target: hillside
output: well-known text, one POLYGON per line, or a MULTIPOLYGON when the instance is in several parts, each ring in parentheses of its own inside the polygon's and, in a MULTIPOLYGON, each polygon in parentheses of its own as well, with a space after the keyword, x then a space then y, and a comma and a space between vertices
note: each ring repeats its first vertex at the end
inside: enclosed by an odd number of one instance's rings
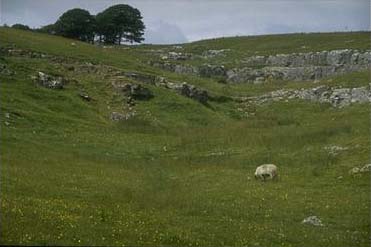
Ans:
POLYGON ((353 170, 370 163, 369 53, 370 33, 332 33, 279 35, 227 38, 201 41, 188 44, 163 46, 151 45, 110 47, 92 45, 59 37, 0 27, 1 190, 0 219, 0 244, 8 245, 193 246, 370 246, 370 174, 353 170), (265 163, 275 163, 279 169, 279 181, 263 182, 253 179, 256 167, 265 163), (302 224, 303 219, 314 215, 322 219, 323 226, 302 224))

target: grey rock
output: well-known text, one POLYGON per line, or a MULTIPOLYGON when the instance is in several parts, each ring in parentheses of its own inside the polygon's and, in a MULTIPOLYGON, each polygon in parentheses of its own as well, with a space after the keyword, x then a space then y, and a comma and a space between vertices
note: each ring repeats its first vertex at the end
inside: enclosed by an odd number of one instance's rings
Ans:
POLYGON ((151 75, 147 74, 132 72, 120 72, 115 75, 119 76, 122 75, 129 78, 145 83, 151 84, 155 84, 154 83, 156 79, 156 76, 151 75))
POLYGON ((16 73, 8 68, 7 67, 5 64, 0 64, 0 74, 4 75, 9 76, 15 75, 16 73))
POLYGON ((203 58, 213 58, 217 56, 226 56, 226 52, 230 51, 230 49, 222 49, 220 50, 208 50, 203 52, 202 55, 203 58))
POLYGON ((38 72, 37 76, 35 78, 36 82, 40 85, 47 88, 54 89, 63 89, 64 85, 65 85, 66 81, 64 78, 57 76, 57 77, 46 74, 42 72, 38 72))
POLYGON ((91 97, 85 92, 84 91, 80 91, 79 94, 80 98, 86 101, 91 101, 91 97))
POLYGON ((139 84, 135 84, 127 83, 123 85, 120 85, 119 87, 120 91, 125 95, 134 99, 139 100, 147 100, 153 97, 153 93, 147 88, 146 88, 139 84))
POLYGON ((223 77, 226 75, 226 71, 224 67, 224 66, 215 65, 205 64, 199 67, 199 75, 202 77, 208 77, 219 76, 223 77))
MULTIPOLYGON (((261 83, 265 81, 280 80, 305 81, 315 81, 328 76, 339 75, 369 68, 371 51, 362 52, 355 50, 344 49, 346 50, 338 50, 304 53, 280 54, 268 56, 254 56, 247 58, 241 61, 248 67, 240 68, 235 68, 227 70, 222 65, 203 65, 199 67, 181 64, 174 64, 166 62, 150 62, 151 65, 177 73, 182 74, 190 74, 205 77, 223 77, 228 83, 261 83)), ((209 50, 203 53, 203 57, 216 56, 222 54, 227 50, 209 50)), ((179 53, 174 53, 172 57, 179 58, 179 53)))
POLYGON ((371 170, 371 164, 368 164, 364 165, 361 169, 360 167, 360 172, 370 172, 371 170))
POLYGON ((351 102, 354 103, 358 102, 359 103, 363 103, 370 102, 370 90, 367 89, 367 87, 362 87, 358 88, 353 88, 351 91, 351 102))
POLYGON ((301 222, 304 224, 309 224, 315 226, 323 226, 323 224, 321 220, 316 216, 310 216, 306 218, 301 222))
POLYGON ((350 91, 351 93, 351 89, 347 88, 341 88, 339 89, 334 89, 332 93, 329 98, 332 104, 333 105, 337 107, 343 107, 351 104, 351 96, 350 91))
POLYGON ((199 89, 192 85, 186 84, 188 83, 183 83, 181 88, 179 88, 180 92, 181 95, 194 99, 200 102, 201 103, 206 104, 208 100, 208 94, 206 90, 199 89))
POLYGON ((135 116, 137 114, 133 111, 128 113, 123 113, 113 112, 111 113, 110 118, 113 121, 120 121, 127 120, 135 116))
POLYGON ((177 60, 186 60, 191 58, 191 54, 178 52, 169 52, 167 56, 168 59, 177 60))
POLYGON ((250 97, 246 99, 239 98, 240 101, 248 101, 252 103, 258 104, 258 105, 275 101, 289 100, 294 99, 309 100, 315 102, 324 103, 328 103, 335 107, 342 107, 347 106, 353 103, 366 103, 370 101, 370 90, 366 87, 352 88, 332 88, 324 85, 313 88, 304 89, 296 90, 277 90, 269 93, 254 97, 250 97))

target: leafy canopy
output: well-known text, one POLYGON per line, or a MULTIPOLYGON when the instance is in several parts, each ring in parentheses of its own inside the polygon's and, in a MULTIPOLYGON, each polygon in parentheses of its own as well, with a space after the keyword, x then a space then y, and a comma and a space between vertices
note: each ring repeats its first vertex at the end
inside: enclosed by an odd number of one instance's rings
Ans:
POLYGON ((97 26, 97 32, 103 39, 105 43, 115 44, 116 43, 120 44, 122 40, 127 41, 132 43, 137 42, 139 43, 144 40, 143 36, 145 27, 144 23, 143 23, 141 14, 139 10, 128 5, 124 4, 118 4, 120 5, 115 5, 108 8, 96 16, 97 26))
POLYGON ((76 8, 67 11, 61 16, 55 24, 55 34, 70 38, 78 39, 84 41, 94 41, 94 34, 96 26, 94 17, 86 10, 76 8))

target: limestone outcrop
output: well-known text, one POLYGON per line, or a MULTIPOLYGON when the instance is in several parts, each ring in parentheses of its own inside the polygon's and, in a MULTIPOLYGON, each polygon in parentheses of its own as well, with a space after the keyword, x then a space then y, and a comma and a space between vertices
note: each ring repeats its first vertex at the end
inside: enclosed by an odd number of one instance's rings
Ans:
POLYGON ((267 56, 252 56, 241 61, 242 67, 238 68, 227 69, 222 65, 204 64, 200 66, 195 66, 184 64, 177 64, 166 61, 150 61, 149 64, 155 67, 181 74, 185 74, 194 75, 202 77, 215 77, 222 78, 228 83, 260 83, 268 81, 280 80, 293 81, 312 81, 319 80, 326 77, 364 70, 368 69, 370 65, 371 51, 362 51, 345 49, 339 50, 304 53, 282 54, 267 56))

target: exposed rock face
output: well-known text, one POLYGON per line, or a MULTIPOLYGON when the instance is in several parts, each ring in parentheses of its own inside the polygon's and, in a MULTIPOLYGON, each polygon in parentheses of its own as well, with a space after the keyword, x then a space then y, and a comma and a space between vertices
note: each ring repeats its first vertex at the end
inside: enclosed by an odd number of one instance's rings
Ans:
POLYGON ((331 66, 345 64, 353 65, 358 64, 367 64, 370 62, 370 58, 371 52, 369 51, 364 52, 360 52, 356 50, 345 49, 343 50, 323 51, 319 52, 299 53, 287 54, 282 54, 267 56, 256 56, 250 57, 241 62, 250 67, 259 66, 288 67, 294 67, 317 66, 331 66))
POLYGON ((203 58, 211 58, 219 56, 226 56, 226 52, 230 51, 230 49, 222 49, 220 50, 208 50, 203 52, 202 55, 203 58))
POLYGON ((182 86, 179 91, 181 95, 194 99, 198 101, 203 104, 207 103, 208 99, 208 95, 207 91, 200 89, 199 89, 194 86, 190 85, 186 83, 183 83, 182 86))
MULTIPOLYGON (((191 54, 178 52, 169 52, 167 56, 168 59, 177 60, 186 60, 190 58, 191 58, 191 54)), ((164 60, 164 57, 163 58, 164 60)))
POLYGON ((134 112, 124 113, 112 112, 110 118, 113 121, 120 121, 127 120, 135 116, 137 114, 134 112))
POLYGON ((260 96, 254 97, 249 97, 244 99, 243 101, 247 101, 256 104, 261 104, 279 101, 294 99, 311 100, 309 101, 324 103, 330 103, 334 107, 339 107, 339 108, 350 105, 352 103, 369 103, 371 99, 371 92, 368 87, 350 88, 333 88, 325 86, 320 86, 315 88, 295 90, 279 90, 268 93, 260 96))
POLYGON ((352 168, 349 172, 349 174, 353 175, 363 173, 367 173, 371 171, 371 164, 367 164, 362 167, 361 168, 357 167, 352 168))
POLYGON ((122 92, 127 96, 134 98, 132 99, 141 100, 147 100, 153 97, 153 95, 151 91, 149 89, 137 84, 136 84, 127 83, 119 87, 121 91, 122 92))
MULTIPOLYGON (((257 56, 249 57, 241 62, 246 66, 242 68, 235 68, 227 70, 221 65, 215 65, 205 64, 197 67, 189 65, 177 64, 166 62, 149 62, 152 66, 167 70, 181 74, 190 74, 205 77, 223 77, 228 83, 259 83, 267 81, 276 80, 307 81, 318 80, 325 77, 363 70, 369 68, 371 56, 371 51, 362 52, 355 50, 339 50, 304 53, 282 54, 267 56, 257 56)), ((223 52, 211 50, 211 54, 223 54, 223 52)))
POLYGON ((225 77, 226 75, 226 71, 224 67, 225 66, 213 65, 206 64, 199 67, 199 71, 198 72, 200 76, 205 77, 214 77, 212 76, 225 77))
POLYGON ((261 69, 254 69, 246 67, 241 69, 232 69, 227 71, 227 76, 226 81, 232 83, 258 83, 266 81, 277 80, 304 81, 311 81, 318 80, 322 78, 327 77, 334 75, 338 75, 367 69, 368 65, 364 64, 346 65, 340 64, 342 65, 322 66, 292 67, 265 67, 261 69))
POLYGON ((47 88, 54 89, 63 89, 64 86, 66 82, 62 77, 56 77, 46 74, 42 72, 38 72, 37 76, 35 78, 36 82, 40 85, 47 88))
POLYGON ((157 77, 152 75, 139 73, 131 72, 120 72, 115 75, 118 76, 122 75, 129 78, 139 81, 144 83, 153 84, 156 78, 157 77))

